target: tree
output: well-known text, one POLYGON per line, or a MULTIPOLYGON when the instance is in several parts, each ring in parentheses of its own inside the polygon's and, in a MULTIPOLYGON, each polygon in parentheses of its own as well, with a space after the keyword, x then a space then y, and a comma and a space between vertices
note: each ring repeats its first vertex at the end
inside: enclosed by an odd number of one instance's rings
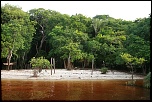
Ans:
POLYGON ((31 66, 32 64, 32 68, 36 69, 34 71, 34 75, 32 76, 37 77, 38 71, 40 73, 41 72, 43 68, 50 68, 51 65, 49 61, 43 57, 40 57, 36 58, 34 56, 30 61, 31 66), (39 70, 36 70, 37 69, 39 70))
POLYGON ((68 65, 68 69, 72 69, 70 68, 72 64, 71 63, 75 64, 74 63, 74 62, 82 59, 82 55, 83 45, 88 39, 88 35, 87 34, 77 30, 66 28, 65 30, 63 26, 55 26, 55 28, 53 28, 51 33, 49 34, 50 40, 50 45, 52 46, 52 50, 50 50, 49 56, 55 55, 61 57, 59 58, 63 59, 64 63, 64 66, 66 69, 68 65))
POLYGON ((97 36, 97 35, 100 30, 104 25, 105 24, 103 20, 101 19, 95 18, 93 19, 92 20, 92 25, 94 29, 95 35, 94 37, 97 36))
POLYGON ((146 61, 144 65, 142 66, 143 72, 143 74, 146 74, 146 70, 150 68, 150 38, 149 40, 150 36, 150 21, 151 17, 147 17, 149 18, 143 18, 137 19, 133 22, 130 25, 129 23, 126 31, 127 36, 127 40, 124 42, 124 46, 125 46, 128 52, 128 53, 132 53, 133 55, 134 56, 139 57, 143 57, 146 61))
POLYGON ((150 41, 149 37, 150 39, 150 24, 151 16, 150 16, 146 18, 139 18, 135 20, 133 20, 135 21, 130 24, 128 24, 127 34, 132 34, 136 35, 140 37, 146 41, 150 41))
POLYGON ((9 65, 11 61, 12 55, 16 55, 13 58, 16 56, 17 57, 19 57, 19 55, 18 51, 21 50, 25 52, 29 51, 30 43, 32 41, 32 37, 35 31, 34 28, 35 22, 32 22, 30 21, 28 13, 25 12, 21 10, 22 9, 15 6, 12 6, 8 4, 7 4, 1 7, 3 12, 2 13, 1 18, 2 16, 2 22, 1 26, 2 32, 1 34, 2 38, 1 45, 2 49, 1 56, 2 58, 6 58, 7 55, 8 71, 9 69, 9 65))
POLYGON ((99 42, 101 46, 100 45, 100 49, 101 50, 97 51, 97 56, 98 56, 96 60, 98 66, 101 66, 101 62, 104 61, 105 61, 107 66, 109 67, 113 67, 117 64, 115 64, 115 60, 116 56, 118 56, 120 52, 122 52, 124 50, 124 46, 123 43, 126 39, 126 34, 125 30, 127 29, 127 24, 131 22, 120 20, 122 19, 115 19, 107 15, 98 15, 94 17, 94 19, 98 19, 102 20, 103 26, 99 28, 98 35, 95 36, 95 40, 99 42))
POLYGON ((80 49, 79 48, 79 44, 77 43, 69 43, 69 44, 62 47, 61 48, 60 50, 64 53, 62 57, 61 55, 61 58, 66 59, 68 60, 67 65, 67 69, 72 69, 73 67, 72 63, 70 62, 74 62, 76 60, 82 59, 82 54, 80 49))
MULTIPOLYGON (((134 84, 133 81, 134 83, 133 77, 134 72, 133 74, 134 71, 134 67, 132 66, 139 65, 140 65, 144 63, 145 61, 145 59, 144 58, 140 58, 134 57, 131 55, 127 53, 122 53, 120 56, 122 60, 121 61, 122 63, 126 63, 126 64, 130 69, 131 67, 132 73, 132 82, 129 84, 133 85, 134 84)), ((119 61, 120 61, 120 60, 119 59, 119 61)))
MULTIPOLYGON (((63 26, 55 26, 52 30, 51 34, 50 32, 49 35, 49 42, 48 40, 49 44, 49 47, 50 45, 52 49, 49 51, 48 57, 56 57, 60 58, 63 54, 62 50, 61 49, 60 51, 61 47, 65 46, 65 45, 70 43, 71 41, 72 43, 71 35, 72 35, 70 31, 66 30, 64 30, 63 26)), ((65 63, 66 62, 63 56, 62 60, 63 58, 65 68, 66 68, 65 63)))
POLYGON ((50 22, 49 22, 51 14, 49 10, 46 10, 42 8, 38 8, 40 9, 33 9, 29 11, 30 17, 30 18, 32 21, 36 21, 37 23, 36 27, 35 25, 36 33, 36 34, 33 40, 34 41, 32 41, 35 46, 36 50, 36 55, 34 56, 37 56, 42 49, 43 45, 47 38, 47 36, 51 30, 48 28, 50 28, 49 25, 50 27, 50 22))
POLYGON ((105 34, 100 34, 100 33, 95 37, 96 41, 98 41, 100 44, 100 49, 97 53, 99 57, 97 59, 98 63, 100 60, 100 62, 105 61, 108 66, 108 67, 112 67, 115 63, 115 59, 117 55, 118 57, 119 53, 120 53, 124 50, 123 41, 127 40, 126 39, 126 37, 124 33, 125 32, 120 31, 114 32, 113 30, 109 31, 105 30, 104 31, 103 33, 105 34))
POLYGON ((70 22, 71 20, 69 27, 75 30, 81 31, 82 32, 86 32, 87 27, 86 26, 87 22, 86 17, 81 14, 75 14, 77 15, 72 15, 70 18, 70 22))

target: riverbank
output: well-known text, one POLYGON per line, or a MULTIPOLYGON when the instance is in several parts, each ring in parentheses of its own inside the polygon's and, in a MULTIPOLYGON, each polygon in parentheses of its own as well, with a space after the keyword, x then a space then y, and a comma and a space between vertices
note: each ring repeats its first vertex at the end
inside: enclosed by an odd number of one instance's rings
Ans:
MULTIPOLYGON (((89 79, 131 79, 131 74, 123 72, 115 71, 107 70, 109 71, 105 74, 100 74, 102 73, 98 70, 93 71, 93 75, 92 72, 92 70, 72 70, 60 69, 56 69, 54 74, 54 70, 52 70, 52 76, 51 74, 51 70, 49 69, 45 70, 42 70, 41 73, 38 74, 38 77, 33 77, 33 70, 8 70, 10 71, 5 70, 1 70, 1 79, 34 79, 38 80, 41 79, 45 80, 43 79, 49 80, 53 79, 54 80, 64 80, 77 79, 81 80, 82 79, 86 80, 89 79)), ((134 79, 143 79, 144 77, 145 76, 139 75, 134 75, 134 79)))

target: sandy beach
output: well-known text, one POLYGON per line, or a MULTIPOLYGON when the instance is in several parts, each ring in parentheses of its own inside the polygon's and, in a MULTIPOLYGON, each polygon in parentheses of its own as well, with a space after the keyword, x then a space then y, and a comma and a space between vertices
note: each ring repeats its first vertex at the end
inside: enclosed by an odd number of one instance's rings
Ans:
MULTIPOLYGON (((89 79, 131 79, 131 74, 130 74, 123 72, 114 71, 114 73, 110 70, 105 74, 101 74, 101 72, 97 70, 95 72, 94 70, 92 75, 92 71, 93 70, 72 70, 60 69, 56 69, 54 74, 54 70, 52 70, 52 74, 51 76, 51 71, 50 69, 44 70, 41 71, 38 75, 38 77, 32 77, 33 75, 33 71, 32 69, 30 70, 8 70, 10 71, 5 70, 1 70, 1 79, 40 79, 53 80, 51 79, 56 80, 61 80, 78 79, 86 79, 84 80, 89 79)), ((143 79, 144 77, 145 76, 139 75, 134 75, 134 79, 143 79)))

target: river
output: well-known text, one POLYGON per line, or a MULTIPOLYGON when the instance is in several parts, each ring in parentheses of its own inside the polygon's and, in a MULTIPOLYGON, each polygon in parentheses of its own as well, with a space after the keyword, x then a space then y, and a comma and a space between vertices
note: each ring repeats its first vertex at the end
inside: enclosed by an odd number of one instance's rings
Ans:
POLYGON ((44 80, 46 81, 38 80, 25 80, 1 79, 1 88, 2 100, 150 100, 150 89, 143 88, 143 81, 144 80, 140 79, 136 81, 136 86, 127 86, 126 87, 125 82, 129 80, 104 80, 56 80, 44 80))

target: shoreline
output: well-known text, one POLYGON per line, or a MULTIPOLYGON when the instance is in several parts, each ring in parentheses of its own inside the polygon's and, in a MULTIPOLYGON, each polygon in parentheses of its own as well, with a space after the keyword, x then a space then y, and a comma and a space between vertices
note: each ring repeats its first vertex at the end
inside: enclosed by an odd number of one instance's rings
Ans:
MULTIPOLYGON (((84 80, 82 81, 87 80, 108 80, 125 79, 131 79, 131 74, 123 72, 115 71, 114 72, 110 70, 105 74, 101 74, 101 72, 97 70, 94 70, 92 75, 92 70, 69 70, 71 71, 64 69, 56 69, 54 74, 54 70, 52 70, 52 76, 51 74, 51 70, 49 69, 45 69, 47 70, 43 69, 38 75, 38 77, 32 77, 33 75, 33 70, 31 69, 24 69, 20 70, 1 70, 1 80, 13 79, 30 80, 40 80, 44 81, 44 80, 48 81, 53 80, 53 81, 64 80, 62 81, 69 80, 84 80)), ((135 73, 134 78, 135 79, 144 79, 144 76, 142 75, 136 75, 135 73)))

